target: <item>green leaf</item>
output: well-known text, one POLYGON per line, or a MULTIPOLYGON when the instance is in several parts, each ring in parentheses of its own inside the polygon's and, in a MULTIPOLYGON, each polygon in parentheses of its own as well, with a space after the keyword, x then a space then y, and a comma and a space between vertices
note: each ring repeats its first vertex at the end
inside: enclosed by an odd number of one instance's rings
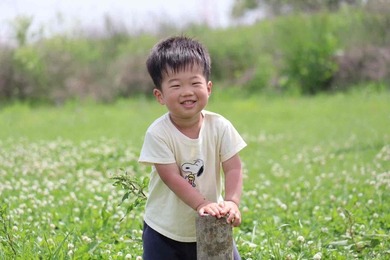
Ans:
POLYGON ((123 202, 125 200, 129 198, 129 194, 131 193, 128 192, 123 195, 125 196, 123 196, 121 201, 123 202))

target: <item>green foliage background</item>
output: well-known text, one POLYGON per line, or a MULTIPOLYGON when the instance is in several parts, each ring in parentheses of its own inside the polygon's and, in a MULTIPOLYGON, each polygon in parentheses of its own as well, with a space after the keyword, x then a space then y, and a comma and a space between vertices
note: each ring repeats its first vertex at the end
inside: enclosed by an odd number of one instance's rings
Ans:
MULTIPOLYGON (((339 66, 345 53, 355 49, 359 50, 370 45, 374 51, 383 47, 388 53, 389 35, 387 28, 390 20, 388 13, 375 9, 352 7, 345 7, 333 12, 323 11, 310 13, 296 13, 266 19, 252 25, 231 27, 224 29, 212 29, 203 25, 190 25, 183 29, 169 27, 157 34, 141 33, 132 35, 125 31, 112 25, 100 36, 78 34, 72 37, 68 35, 55 35, 49 38, 39 37, 34 41, 28 41, 30 34, 34 34, 30 28, 31 21, 27 18, 15 21, 14 31, 19 45, 15 47, 0 46, 0 97, 1 101, 23 100, 61 104, 70 99, 90 99, 107 102, 138 95, 150 95, 153 86, 145 70, 145 60, 151 47, 161 38, 174 34, 184 34, 201 40, 209 49, 212 59, 212 79, 221 86, 238 88, 248 95, 256 93, 291 94, 314 94, 326 91, 335 91, 348 88, 364 81, 379 83, 388 86, 390 75, 389 68, 390 61, 380 66, 386 71, 378 77, 368 77, 355 81, 347 79, 337 81, 337 75, 346 69, 339 66)), ((388 56, 373 51, 375 57, 363 57, 354 64, 362 63, 367 59, 373 60, 388 56)), ((357 79, 361 71, 350 69, 357 79)))

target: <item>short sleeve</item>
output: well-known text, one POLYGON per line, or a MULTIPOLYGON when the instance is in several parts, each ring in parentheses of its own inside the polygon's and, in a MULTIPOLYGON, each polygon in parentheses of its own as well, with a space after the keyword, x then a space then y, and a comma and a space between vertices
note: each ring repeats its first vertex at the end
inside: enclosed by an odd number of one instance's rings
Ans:
POLYGON ((141 151, 140 156, 138 161, 142 163, 149 164, 153 164, 157 163, 162 164, 166 164, 175 163, 175 159, 172 151, 169 147, 166 141, 162 136, 163 135, 151 131, 147 131, 145 137, 143 145, 141 151))
POLYGON ((247 146, 246 142, 243 139, 238 132, 231 123, 230 121, 226 120, 223 129, 221 144, 220 152, 221 162, 223 162, 231 158, 245 147, 247 146))

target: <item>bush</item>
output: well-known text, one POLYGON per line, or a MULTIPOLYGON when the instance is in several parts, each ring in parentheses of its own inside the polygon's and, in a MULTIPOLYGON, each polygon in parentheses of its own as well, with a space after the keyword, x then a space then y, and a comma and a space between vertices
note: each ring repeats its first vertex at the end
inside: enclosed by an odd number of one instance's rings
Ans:
POLYGON ((335 75, 332 84, 332 88, 339 89, 345 89, 353 85, 357 85, 362 82, 385 83, 385 82, 390 83, 390 47, 368 46, 356 47, 346 50, 338 55, 335 60, 338 64, 339 69, 335 75))
POLYGON ((245 74, 234 82, 236 86, 242 86, 247 94, 252 94, 262 92, 275 92, 275 89, 272 89, 273 85, 272 80, 275 76, 276 71, 273 63, 272 56, 267 53, 264 53, 258 57, 256 64, 252 68, 247 70, 245 74))
POLYGON ((0 47, 1 51, 0 52, 0 100, 5 100, 9 99, 14 98, 14 94, 12 89, 11 86, 13 83, 13 77, 12 72, 13 74, 12 61, 13 52, 10 48, 4 47, 0 47))
POLYGON ((151 92, 152 83, 147 74, 145 63, 147 53, 156 40, 151 37, 138 37, 137 39, 129 37, 125 40, 117 37, 112 39, 72 38, 61 36, 56 36, 51 38, 42 40, 33 44, 24 45, 14 49, 3 47, 0 56, 0 98, 9 100, 13 99, 62 103, 68 99, 93 99, 99 101, 112 101, 120 97, 128 97, 135 94, 151 92))
POLYGON ((337 41, 333 33, 334 32, 327 13, 316 16, 312 16, 300 15, 288 17, 279 21, 276 26, 278 30, 277 36, 278 44, 282 61, 280 74, 285 80, 279 82, 282 88, 292 90, 296 89, 303 94, 313 94, 330 89, 331 80, 337 69, 337 65, 333 59, 333 56, 337 49, 337 41))
POLYGON ((46 67, 43 61, 42 56, 41 49, 37 48, 34 46, 23 46, 13 51, 13 60, 12 60, 14 75, 14 82, 10 85, 15 89, 14 94, 18 99, 42 99, 47 92, 49 87, 47 83, 46 67))
POLYGON ((207 47, 210 53, 212 60, 212 76, 214 81, 233 81, 240 78, 249 69, 253 67, 257 60, 258 45, 255 40, 255 35, 249 26, 248 28, 233 28, 225 30, 210 31, 208 35, 201 39, 207 47))

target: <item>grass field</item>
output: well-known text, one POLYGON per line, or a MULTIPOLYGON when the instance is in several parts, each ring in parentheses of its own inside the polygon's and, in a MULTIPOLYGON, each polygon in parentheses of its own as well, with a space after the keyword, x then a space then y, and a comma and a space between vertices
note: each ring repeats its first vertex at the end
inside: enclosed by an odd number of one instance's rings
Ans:
MULTIPOLYGON (((233 232, 243 259, 390 259, 390 93, 362 92, 312 97, 254 97, 247 99, 228 98, 218 93, 211 99, 208 109, 222 114, 233 122, 249 145, 241 154, 244 165, 245 181, 242 202, 243 224, 233 232)), ((0 259, 139 259, 142 252, 141 244, 142 208, 136 208, 121 222, 129 202, 118 206, 125 191, 119 187, 114 187, 112 177, 123 169, 141 180, 149 171, 136 162, 146 127, 158 116, 165 112, 165 108, 150 100, 121 100, 114 104, 106 105, 68 103, 61 107, 41 107, 31 108, 20 103, 0 108, 0 259)))

